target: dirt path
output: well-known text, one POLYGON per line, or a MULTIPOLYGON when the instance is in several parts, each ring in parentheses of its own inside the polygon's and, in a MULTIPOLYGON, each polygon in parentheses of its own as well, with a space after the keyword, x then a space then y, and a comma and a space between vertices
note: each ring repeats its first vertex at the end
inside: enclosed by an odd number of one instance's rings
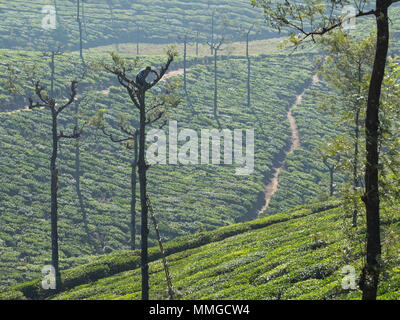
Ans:
MULTIPOLYGON (((167 73, 166 73, 162 79, 162 80, 166 80, 170 78, 176 76, 185 74, 184 73, 184 69, 182 68, 180 69, 171 71, 167 73)), ((189 71, 189 69, 185 70, 188 71, 189 71)))
MULTIPOLYGON (((27 107, 23 109, 19 109, 11 111, 4 111, 0 112, 0 114, 5 114, 10 115, 26 111, 33 111, 27 107)), ((43 107, 38 108, 41 109, 41 110, 45 108, 43 107)))
MULTIPOLYGON (((267 210, 268 210, 270 202, 272 197, 278 190, 279 186, 278 179, 279 175, 284 168, 286 164, 286 158, 296 150, 300 145, 300 139, 296 121, 292 113, 293 109, 301 103, 306 89, 300 94, 296 96, 296 100, 289 110, 287 114, 287 118, 290 125, 291 135, 291 145, 289 150, 285 154, 285 160, 279 168, 275 168, 273 176, 271 182, 265 186, 265 205, 259 210, 258 215, 259 216, 267 210)), ((317 75, 314 75, 312 81, 313 85, 320 81, 317 75)))

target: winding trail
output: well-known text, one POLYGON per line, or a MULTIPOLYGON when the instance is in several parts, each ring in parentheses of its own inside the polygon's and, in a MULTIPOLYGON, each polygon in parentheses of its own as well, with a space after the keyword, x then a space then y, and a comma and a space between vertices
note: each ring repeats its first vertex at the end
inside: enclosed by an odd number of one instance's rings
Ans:
MULTIPOLYGON (((175 76, 182 75, 184 74, 184 70, 182 67, 181 69, 173 70, 165 74, 163 78, 162 77, 162 81, 175 76)), ((186 69, 186 73, 187 72, 191 69, 186 69)))
MULTIPOLYGON (((5 114, 9 115, 18 113, 26 111, 33 111, 27 107, 23 109, 19 109, 11 111, 1 111, 0 114, 5 114)), ((41 110, 42 110, 45 108, 43 107, 38 108, 41 110)))
MULTIPOLYGON (((296 121, 292 113, 293 109, 301 103, 307 87, 302 93, 296 96, 296 100, 289 110, 287 114, 287 119, 290 125, 291 135, 291 145, 289 150, 285 152, 285 159, 282 163, 280 167, 274 169, 274 173, 271 182, 265 186, 265 203, 263 207, 258 211, 258 217, 260 217, 264 212, 268 210, 270 202, 272 197, 278 190, 279 186, 278 179, 281 172, 285 167, 287 157, 295 151, 301 145, 300 142, 299 132, 297 126, 296 121)), ((312 79, 312 86, 320 81, 317 75, 314 75, 312 79)))

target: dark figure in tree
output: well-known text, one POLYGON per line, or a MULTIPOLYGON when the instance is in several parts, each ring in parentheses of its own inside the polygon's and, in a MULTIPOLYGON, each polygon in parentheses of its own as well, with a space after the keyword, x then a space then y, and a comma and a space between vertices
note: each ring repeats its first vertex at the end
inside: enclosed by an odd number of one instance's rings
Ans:
POLYGON ((137 74, 136 79, 136 83, 143 87, 144 86, 148 84, 146 81, 146 79, 151 72, 153 72, 151 68, 149 66, 142 70, 137 74))

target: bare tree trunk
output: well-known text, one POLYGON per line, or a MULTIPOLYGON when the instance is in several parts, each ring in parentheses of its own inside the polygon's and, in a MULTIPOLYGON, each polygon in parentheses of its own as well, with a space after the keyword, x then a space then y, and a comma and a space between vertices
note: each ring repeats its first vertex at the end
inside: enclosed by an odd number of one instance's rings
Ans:
POLYGON ((59 19, 57 3, 56 0, 54 0, 54 6, 56 17, 56 22, 61 22, 61 20, 59 19))
POLYGON ((82 62, 82 64, 85 68, 85 61, 83 55, 83 50, 82 27, 82 23, 80 17, 80 0, 77 0, 77 19, 79 30, 79 40, 80 58, 82 62))
POLYGON ((379 132, 379 111, 381 92, 381 88, 383 81, 389 45, 389 25, 388 10, 389 2, 385 0, 376 0, 376 7, 377 33, 377 49, 372 73, 370 82, 365 125, 366 129, 366 144, 367 158, 365 176, 366 189, 363 198, 366 207, 367 229, 367 257, 360 283, 363 293, 362 300, 376 300, 380 269, 381 242, 380 233, 380 209, 378 165, 379 167, 379 152, 378 148, 379 132))
MULTIPOLYGON (((84 226, 88 239, 90 239, 89 231, 88 226, 87 215, 80 186, 80 179, 81 175, 80 166, 80 145, 79 143, 80 139, 78 138, 76 142, 75 149, 75 178, 76 190, 82 215, 82 221, 83 219, 84 226)), ((79 110, 79 101, 75 101, 75 127, 78 128, 79 126, 78 120, 79 110)))
POLYGON ((85 30, 86 40, 87 40, 88 35, 86 22, 85 15, 85 8, 84 4, 85 2, 86 1, 82 0, 82 17, 84 29, 85 30))
POLYGON ((136 51, 137 51, 136 54, 139 55, 140 53, 140 32, 139 27, 137 24, 137 29, 136 33, 137 31, 136 51))
POLYGON ((138 133, 137 131, 135 135, 134 148, 134 157, 133 161, 131 165, 131 223, 130 227, 131 233, 131 249, 134 250, 136 249, 136 245, 135 241, 136 237, 136 190, 137 176, 136 169, 137 171, 138 157, 138 133))
POLYGON ((58 144, 57 121, 57 116, 56 112, 53 107, 52 112, 52 153, 50 165, 51 181, 51 233, 52 255, 52 264, 55 270, 56 284, 56 290, 59 290, 61 286, 61 280, 59 266, 58 237, 58 201, 57 197, 58 185, 58 170, 56 166, 56 163, 58 151, 58 144))
MULTIPOLYGON (((83 221, 88 240, 90 240, 90 236, 88 227, 87 216, 80 187, 80 175, 81 177, 80 168, 80 151, 79 138, 76 143, 75 150, 75 171, 76 189, 81 211, 82 213, 83 221)), ((77 0, 77 20, 79 32, 79 47, 80 57, 82 65, 85 69, 86 65, 83 54, 83 37, 82 22, 80 16, 80 12, 81 4, 80 0, 77 0)), ((75 101, 75 127, 78 128, 79 101, 75 101)), ((84 8, 83 10, 84 5, 82 0, 82 15, 84 8)))
POLYGON ((148 237, 149 233, 148 226, 148 218, 147 195, 147 178, 146 176, 147 166, 145 162, 145 131, 146 121, 145 98, 145 92, 143 89, 139 96, 140 104, 140 118, 139 153, 138 167, 139 175, 140 189, 141 211, 141 262, 142 284, 142 300, 149 300, 149 285, 148 262, 148 237))
MULTIPOLYGON (((81 209, 83 222, 88 240, 90 239, 89 230, 87 221, 87 217, 82 195, 80 183, 81 178, 80 167, 80 152, 79 139, 77 139, 75 147, 75 176, 76 192, 78 196, 79 204, 81 209)), ((80 0, 77 0, 76 6, 76 19, 78 23, 79 33, 79 54, 82 62, 82 66, 85 67, 86 65, 85 60, 83 57, 83 52, 82 29, 82 24, 80 16, 80 0)), ((75 101, 75 128, 78 128, 79 101, 75 101)), ((82 2, 82 9, 83 7, 83 0, 82 2)))
POLYGON ((215 12, 214 10, 212 14, 212 18, 211 35, 211 46, 210 44, 211 51, 211 55, 212 55, 215 53, 213 52, 214 48, 214 22, 215 12))
POLYGON ((214 110, 213 108, 215 118, 217 118, 217 108, 218 96, 217 71, 217 50, 215 50, 214 55, 214 110))
POLYGON ((169 271, 168 263, 166 257, 162 242, 157 221, 155 216, 154 211, 150 202, 150 199, 147 197, 149 211, 150 211, 152 221, 154 226, 157 239, 162 257, 163 265, 166 276, 166 281, 167 283, 170 300, 174 300, 174 289, 172 283, 171 277, 169 271))
MULTIPOLYGON (((59 268, 58 238, 58 201, 57 197, 58 185, 58 170, 56 166, 56 162, 58 154, 58 144, 57 121, 57 116, 56 112, 54 108, 52 108, 52 153, 50 165, 51 181, 51 232, 52 254, 52 264, 55 270, 56 284, 56 289, 59 290, 61 285, 61 280, 59 268)), ((50 93, 51 97, 54 97, 54 88, 55 66, 55 52, 53 51, 51 55, 51 61, 50 65, 51 71, 51 91, 50 93)))
POLYGON ((196 38, 196 56, 198 56, 199 52, 199 31, 197 31, 196 38))
POLYGON ((51 81, 50 88, 50 93, 51 97, 54 97, 54 87, 55 69, 55 53, 56 52, 52 51, 51 56, 51 60, 50 64, 51 74, 50 83, 51 81))
POLYGON ((334 193, 334 172, 335 168, 333 165, 330 169, 330 197, 332 197, 334 193))
POLYGON ((187 97, 187 83, 186 79, 187 79, 186 73, 187 65, 187 35, 185 35, 184 38, 184 70, 184 91, 187 97))
POLYGON ((324 164, 327 168, 329 172, 329 180, 330 178, 329 185, 329 191, 330 197, 332 197, 334 193, 334 174, 336 167, 336 165, 334 164, 330 165, 327 159, 328 158, 324 158, 322 159, 324 164))
POLYGON ((221 125, 219 121, 218 114, 218 95, 217 76, 217 59, 218 49, 215 49, 214 47, 214 107, 213 109, 214 117, 217 122, 220 129, 221 129, 221 125))
MULTIPOLYGON (((359 150, 360 130, 359 123, 360 119, 361 105, 357 102, 356 108, 354 130, 355 139, 354 144, 353 172, 353 183, 354 203, 352 227, 357 227, 358 206, 358 202, 356 198, 357 190, 359 183, 358 165, 359 159, 359 150)), ((360 59, 358 62, 358 95, 360 98, 362 91, 361 83, 362 79, 362 65, 360 59)))
MULTIPOLYGON (((359 123, 360 109, 361 108, 357 107, 355 119, 355 129, 354 127, 355 133, 354 153, 353 174, 353 188, 354 196, 357 192, 357 190, 359 182, 358 170, 359 152, 359 138, 360 134, 359 123)), ((352 223, 353 227, 357 227, 358 206, 358 202, 355 198, 354 204, 353 219, 352 223)))
POLYGON ((251 61, 249 55, 249 33, 247 33, 246 38, 246 55, 248 64, 247 85, 247 105, 250 110, 251 104, 251 97, 250 86, 251 68, 251 61))

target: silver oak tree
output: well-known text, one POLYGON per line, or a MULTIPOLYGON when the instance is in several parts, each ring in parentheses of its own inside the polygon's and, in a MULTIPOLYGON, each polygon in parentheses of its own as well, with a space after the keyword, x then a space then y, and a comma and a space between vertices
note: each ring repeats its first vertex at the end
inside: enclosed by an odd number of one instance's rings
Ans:
POLYGON ((138 143, 139 151, 137 163, 139 178, 141 213, 141 261, 142 283, 142 300, 149 300, 149 294, 148 245, 148 237, 149 233, 148 224, 148 217, 147 172, 149 166, 145 160, 145 146, 146 126, 151 123, 154 123, 165 116, 166 112, 166 107, 176 107, 180 102, 179 97, 173 93, 176 86, 172 85, 167 88, 167 92, 148 102, 146 100, 146 94, 161 81, 177 54, 174 48, 169 48, 167 52, 167 62, 158 71, 154 70, 150 71, 154 76, 152 81, 139 83, 137 78, 130 76, 131 72, 137 68, 136 63, 131 64, 126 60, 115 54, 112 54, 113 64, 102 64, 103 68, 116 76, 119 83, 126 89, 133 104, 139 112, 138 143))

